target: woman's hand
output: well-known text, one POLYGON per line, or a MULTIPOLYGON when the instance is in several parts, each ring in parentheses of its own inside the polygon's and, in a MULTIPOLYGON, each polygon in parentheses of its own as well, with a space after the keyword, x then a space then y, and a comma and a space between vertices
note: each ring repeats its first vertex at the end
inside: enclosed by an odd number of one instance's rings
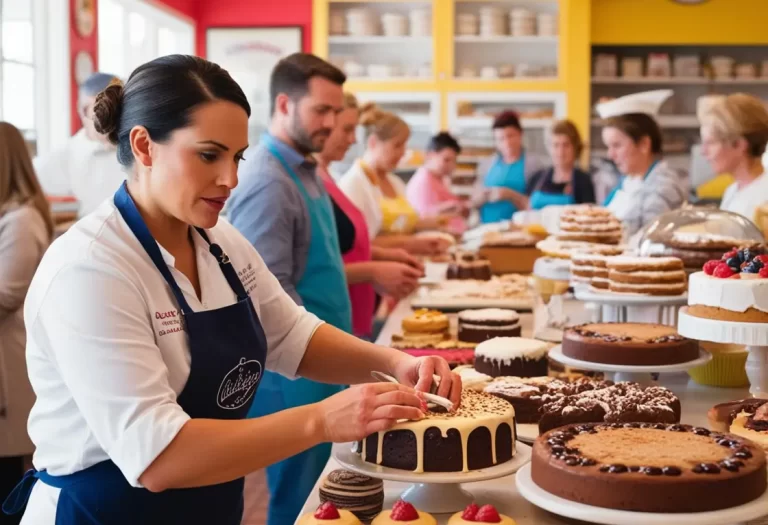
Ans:
POLYGON ((526 209, 528 206, 528 197, 520 192, 504 187, 495 187, 490 189, 488 201, 493 202, 507 201, 512 203, 519 209, 526 209))
POLYGON ((408 241, 405 247, 406 250, 414 254, 421 255, 439 255, 445 253, 452 244, 447 239, 439 237, 419 236, 413 236, 408 241))
POLYGON ((458 214, 452 214, 444 213, 442 214, 421 219, 417 225, 417 229, 420 231, 439 230, 443 231, 453 218, 458 217, 458 214))
POLYGON ((373 269, 373 284, 376 290, 382 295, 389 295, 399 299, 408 296, 418 285, 418 280, 424 273, 406 264, 395 262, 382 262, 372 263, 375 265, 373 269))
POLYGON ((404 385, 382 382, 353 386, 318 403, 318 424, 322 442, 340 443, 358 441, 373 433, 390 429, 399 419, 418 420, 423 418, 422 400, 413 389, 404 385))
POLYGON ((394 366, 393 375, 403 384, 415 387, 418 392, 429 392, 434 381, 433 375, 437 375, 440 379, 437 395, 451 400, 456 408, 460 405, 462 385, 460 376, 451 372, 449 365, 442 357, 432 356, 414 358, 403 354, 404 358, 398 360, 394 366))
POLYGON ((402 248, 385 248, 375 247, 375 251, 376 251, 374 259, 387 261, 398 262, 402 263, 414 268, 420 272, 420 277, 424 275, 424 265, 425 264, 402 248))

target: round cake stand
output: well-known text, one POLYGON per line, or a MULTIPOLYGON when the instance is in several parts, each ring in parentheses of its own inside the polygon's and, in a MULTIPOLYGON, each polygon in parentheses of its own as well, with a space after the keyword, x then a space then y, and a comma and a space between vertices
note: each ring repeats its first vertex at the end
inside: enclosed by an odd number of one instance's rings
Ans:
POLYGON ((616 322, 627 322, 632 321, 649 322, 647 315, 643 315, 644 311, 640 315, 643 319, 634 319, 635 310, 650 307, 658 307, 657 312, 653 321, 662 324, 674 326, 676 322, 676 315, 679 307, 687 304, 687 294, 675 296, 657 296, 623 293, 618 293, 607 291, 595 291, 591 288, 579 287, 574 289, 574 294, 577 299, 591 305, 597 305, 601 314, 595 323, 607 317, 615 318, 616 322), (606 315, 605 311, 610 309, 612 315, 606 315))
POLYGON ((729 344, 746 345, 749 353, 745 367, 750 383, 750 392, 754 397, 763 398, 768 398, 768 324, 762 323, 747 323, 731 322, 692 316, 687 313, 687 308, 683 308, 679 313, 678 324, 678 332, 683 336, 698 340, 729 344))
POLYGON ((628 381, 634 382, 644 385, 650 385, 656 383, 650 374, 661 373, 682 372, 707 363, 712 359, 711 354, 703 350, 699 350, 699 357, 692 361, 670 365, 642 366, 619 365, 584 361, 565 356, 562 352, 562 347, 559 345, 552 348, 549 353, 549 357, 565 365, 580 369, 605 372, 606 378, 615 382, 628 381))
POLYGON ((614 525, 732 525, 763 517, 768 513, 768 491, 753 501, 740 506, 722 510, 694 513, 654 513, 627 511, 603 508, 570 501, 547 492, 534 483, 531 476, 531 465, 527 465, 520 469, 515 478, 517 489, 524 498, 534 505, 555 514, 577 520, 582 520, 591 523, 614 525))
POLYGON ((531 446, 516 442, 516 455, 510 461, 485 469, 466 472, 418 473, 374 465, 366 462, 353 450, 354 444, 342 444, 333 447, 333 456, 345 469, 379 479, 393 481, 412 483, 401 495, 401 499, 409 502, 422 511, 430 513, 451 513, 461 510, 474 501, 473 496, 461 487, 461 484, 500 478, 513 474, 530 461, 531 453, 531 446))

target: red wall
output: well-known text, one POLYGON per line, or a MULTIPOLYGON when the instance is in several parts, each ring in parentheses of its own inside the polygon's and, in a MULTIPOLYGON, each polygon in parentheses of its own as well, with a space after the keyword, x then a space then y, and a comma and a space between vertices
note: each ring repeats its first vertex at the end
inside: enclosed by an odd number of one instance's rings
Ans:
POLYGON ((180 13, 181 14, 190 18, 196 22, 197 21, 198 13, 201 8, 201 4, 204 0, 148 0, 151 2, 160 6, 164 5, 180 13))
MULTIPOLYGON (((94 23, 94 30, 90 36, 84 38, 77 33, 75 17, 76 13, 75 8, 76 0, 70 0, 70 90, 71 112, 71 130, 74 135, 81 127, 81 121, 77 110, 78 86, 75 77, 75 58, 80 51, 85 51, 89 53, 93 61, 94 69, 98 68, 98 23, 94 23)), ((95 20, 98 21, 98 6, 96 2, 95 9, 95 20)))
MULTIPOLYGON (((244 26, 248 27, 289 26, 301 26, 303 33, 303 45, 304 51, 311 51, 311 34, 312 0, 208 0, 200 3, 197 15, 197 53, 202 56, 206 56, 206 29, 210 27, 244 26)), ((166 3, 179 2, 184 0, 166 0, 166 3)))

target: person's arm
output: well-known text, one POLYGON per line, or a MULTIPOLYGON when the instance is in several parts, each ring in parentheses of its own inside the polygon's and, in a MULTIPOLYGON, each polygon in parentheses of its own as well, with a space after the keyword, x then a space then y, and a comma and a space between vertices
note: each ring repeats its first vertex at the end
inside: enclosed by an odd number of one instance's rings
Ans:
POLYGON ((250 190, 248 195, 243 195, 229 214, 229 220, 262 256, 271 273, 277 278, 283 288, 297 304, 303 304, 297 291, 294 273, 295 255, 296 222, 300 219, 295 212, 297 205, 293 198, 295 189, 291 180, 286 177, 277 177, 250 190))
POLYGON ((35 232, 34 229, 45 227, 36 210, 26 207, 10 213, 7 222, 0 232, 0 323, 12 315, 22 307, 28 289, 44 251, 44 243, 41 238, 42 232, 35 232))
POLYGON ((657 177, 649 177, 644 184, 648 184, 649 188, 643 190, 643 199, 641 203, 641 213, 639 229, 648 224, 663 213, 680 208, 686 200, 687 190, 685 183, 686 179, 682 177, 675 171, 668 168, 666 172, 659 173, 657 177))

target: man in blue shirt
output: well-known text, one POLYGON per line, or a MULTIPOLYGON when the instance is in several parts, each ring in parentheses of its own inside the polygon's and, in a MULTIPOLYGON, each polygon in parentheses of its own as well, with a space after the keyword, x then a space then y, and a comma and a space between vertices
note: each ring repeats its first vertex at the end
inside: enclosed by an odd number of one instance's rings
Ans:
MULTIPOLYGON (((298 53, 282 59, 274 68, 270 81, 272 116, 270 128, 253 151, 247 152, 239 170, 240 182, 230 199, 228 214, 232 223, 254 245, 285 290, 300 305, 336 327, 351 333, 351 308, 332 204, 316 171, 316 163, 310 154, 321 151, 335 124, 336 115, 344 108, 343 89, 345 75, 333 65, 311 54, 298 53)), ((330 444, 318 446, 266 469, 270 494, 268 525, 292 525, 330 457, 330 444)), ((266 371, 249 416, 258 417, 293 407, 317 402, 339 391, 339 386, 322 384, 303 379, 292 381, 266 371)))

